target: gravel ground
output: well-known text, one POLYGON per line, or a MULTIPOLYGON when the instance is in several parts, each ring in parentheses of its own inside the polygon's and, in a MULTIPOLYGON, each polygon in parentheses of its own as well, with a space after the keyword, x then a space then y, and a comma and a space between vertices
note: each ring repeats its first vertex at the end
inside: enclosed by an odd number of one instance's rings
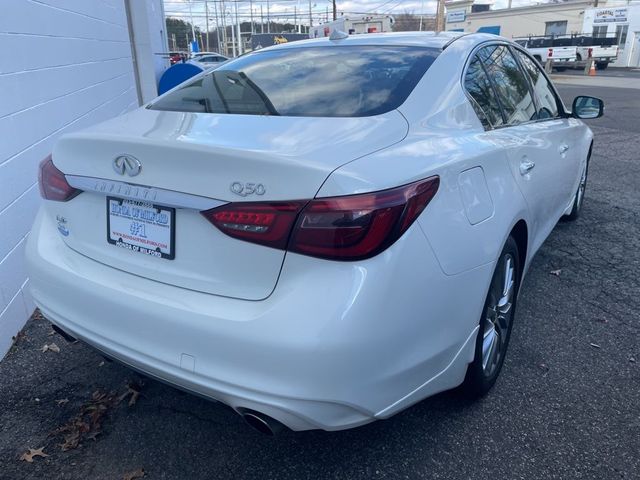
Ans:
POLYGON ((637 90, 561 85, 561 91, 568 101, 577 94, 592 92, 607 101, 607 117, 592 122, 596 142, 583 216, 576 223, 560 223, 538 254, 525 281, 506 365, 495 389, 479 403, 467 403, 451 391, 426 400, 390 419, 345 432, 286 433, 274 438, 263 437, 244 426, 240 418, 229 409, 141 377, 116 363, 108 363, 86 345, 69 343, 57 335, 49 335, 51 327, 44 319, 32 318, 0 366, 0 479, 119 479, 142 468, 153 479, 245 478, 250 479, 389 478, 480 479, 640 479, 640 291, 638 277, 640 266, 640 97, 637 90), (35 457, 32 464, 19 459, 27 449, 43 447, 48 457, 35 457), (61 352, 39 350, 54 341, 61 352), (72 447, 77 439, 80 445, 62 452, 61 443, 72 447), (70 425, 67 431, 51 434, 64 425, 70 425), (116 396, 129 394, 118 403, 116 396), (139 391, 137 402, 129 401, 139 391))

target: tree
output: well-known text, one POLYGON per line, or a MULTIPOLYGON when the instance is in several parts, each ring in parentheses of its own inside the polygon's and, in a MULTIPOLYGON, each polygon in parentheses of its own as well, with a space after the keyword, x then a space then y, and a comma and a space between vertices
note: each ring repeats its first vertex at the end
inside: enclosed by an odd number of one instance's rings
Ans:
MULTIPOLYGON (((420 16, 413 13, 405 11, 405 12, 394 16, 395 21, 392 29, 397 32, 404 31, 420 31, 420 16)), ((435 17, 431 15, 424 15, 422 19, 422 31, 431 31, 435 29, 435 17)))
MULTIPOLYGON (((170 49, 174 50, 174 37, 175 39, 175 48, 180 51, 188 51, 188 42, 192 40, 192 32, 191 23, 178 18, 170 17, 166 17, 166 28, 170 49)), ((195 28, 196 38, 199 38, 200 28, 196 26, 195 28)))

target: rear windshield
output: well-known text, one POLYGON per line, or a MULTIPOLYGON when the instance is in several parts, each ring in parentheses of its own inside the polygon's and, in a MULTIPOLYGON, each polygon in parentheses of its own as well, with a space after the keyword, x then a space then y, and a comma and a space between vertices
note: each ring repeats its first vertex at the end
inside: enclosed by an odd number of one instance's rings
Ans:
POLYGON ((168 111, 265 115, 343 117, 359 117, 381 114, 396 108, 403 103, 438 55, 439 50, 424 47, 396 46, 332 46, 295 48, 258 52, 241 57, 184 85, 153 103, 149 108, 168 111))

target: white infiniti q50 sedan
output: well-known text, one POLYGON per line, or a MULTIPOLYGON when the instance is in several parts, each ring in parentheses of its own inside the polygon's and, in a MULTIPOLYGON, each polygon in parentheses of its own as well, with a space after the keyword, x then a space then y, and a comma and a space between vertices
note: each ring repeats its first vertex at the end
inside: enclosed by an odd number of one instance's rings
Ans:
POLYGON ((231 406, 253 426, 268 434, 279 428, 340 430, 387 418, 430 395, 462 385, 462 391, 473 397, 485 394, 495 382, 505 358, 520 284, 532 258, 561 217, 577 218, 583 201, 593 135, 580 119, 602 116, 602 100, 578 96, 569 112, 540 66, 519 45, 489 34, 400 33, 352 36, 340 35, 262 49, 200 74, 141 108, 91 128, 62 137, 40 168, 40 188, 44 201, 28 241, 27 256, 32 296, 44 315, 59 329, 145 374, 231 406))

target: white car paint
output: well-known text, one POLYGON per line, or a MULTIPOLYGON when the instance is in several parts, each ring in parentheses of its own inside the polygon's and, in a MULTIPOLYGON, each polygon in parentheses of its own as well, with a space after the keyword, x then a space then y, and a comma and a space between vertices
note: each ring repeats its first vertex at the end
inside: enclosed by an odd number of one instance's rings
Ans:
MULTIPOLYGON (((396 110, 370 118, 315 118, 167 112, 143 109, 62 139, 53 152, 54 164, 71 179, 102 179, 68 202, 44 201, 26 248, 33 298, 46 317, 66 331, 136 369, 186 389, 222 401, 240 412, 249 409, 270 416, 294 430, 349 428, 388 417, 430 395, 460 385, 472 360, 479 321, 498 255, 515 225, 527 223, 526 267, 559 218, 570 209, 593 137, 589 129, 576 119, 531 122, 515 127, 484 130, 462 86, 467 59, 481 43, 507 41, 485 33, 456 37, 446 34, 411 33, 356 36, 338 42, 351 45, 419 45, 444 49, 405 102, 396 110), (367 260, 334 261, 278 250, 231 238, 218 231, 198 213, 204 202, 274 201, 332 197, 379 191, 439 175, 440 189, 417 220, 393 245, 367 260), (106 242, 105 190, 122 192, 123 177, 112 170, 113 157, 125 153, 139 158, 143 165, 139 177, 123 180, 151 188, 182 192, 164 203, 177 207, 176 261, 166 261, 115 248, 106 242), (260 199, 235 197, 228 185, 238 180, 267 186, 260 199), (536 167, 524 175, 519 171, 524 161, 533 159, 536 167), (62 218, 67 235, 59 234, 62 218)), ((271 47, 277 49, 336 45, 326 38, 271 47)))

